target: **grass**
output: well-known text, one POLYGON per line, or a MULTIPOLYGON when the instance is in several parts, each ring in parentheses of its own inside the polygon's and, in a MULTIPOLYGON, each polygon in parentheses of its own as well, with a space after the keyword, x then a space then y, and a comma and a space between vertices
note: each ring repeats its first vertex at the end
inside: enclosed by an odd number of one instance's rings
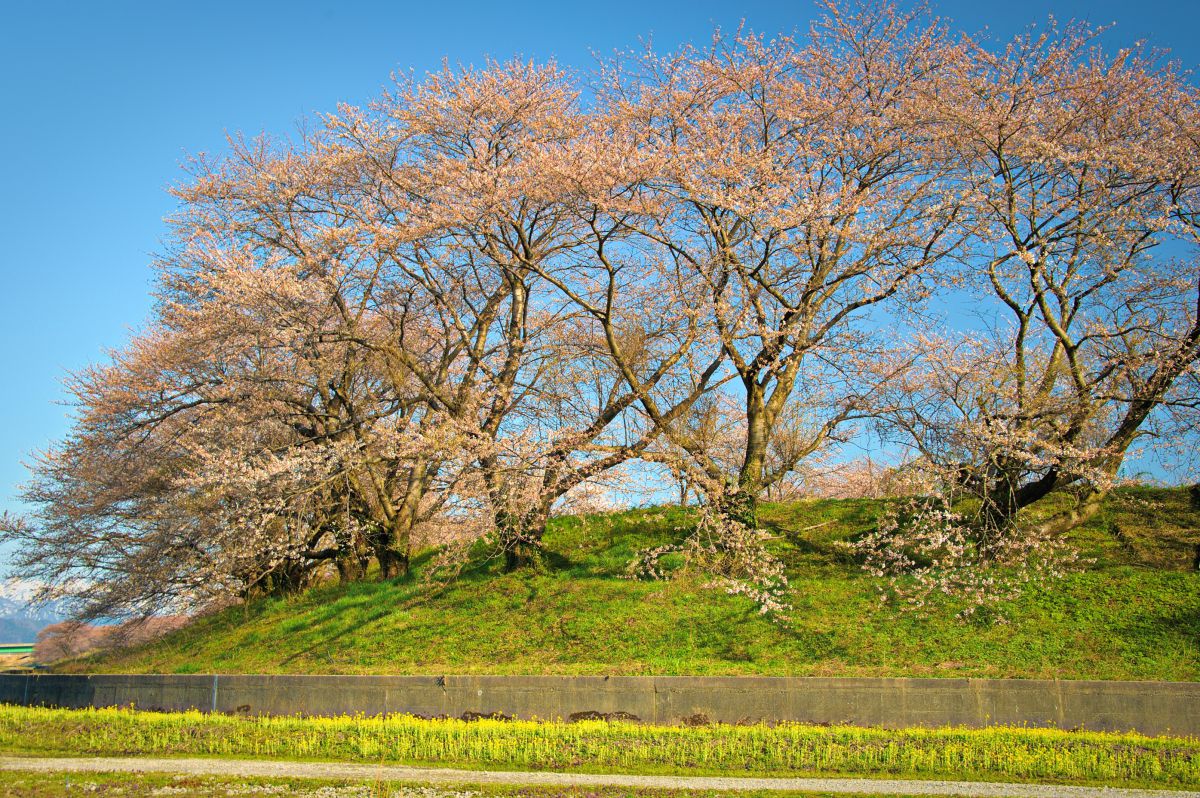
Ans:
POLYGON ((780 725, 677 727, 598 721, 574 722, 424 720, 410 716, 309 718, 293 717, 238 717, 197 713, 148 713, 125 709, 69 710, 0 706, 0 750, 19 754, 203 756, 321 760, 519 770, 740 775, 845 775, 911 778, 1200 786, 1200 739, 1002 727, 972 730, 955 728, 890 730, 842 726, 780 725))
MULTIPOLYGON (((48 773, 19 771, 0 771, 0 795, 16 798, 64 798, 81 794, 130 798, 147 798, 168 795, 178 798, 208 798, 215 796, 285 795, 300 798, 625 798, 632 796, 647 798, 790 798, 796 796, 811 798, 833 798, 831 793, 759 791, 730 792, 619 788, 615 787, 502 787, 491 785, 447 788, 395 783, 377 780, 242 778, 182 775, 107 773, 48 773)), ((873 794, 877 798, 898 798, 894 796, 873 794)), ((838 798, 856 798, 840 792, 838 798)))
POLYGON ((880 603, 879 581, 864 574, 837 543, 871 529, 884 503, 870 500, 819 500, 763 507, 762 520, 777 537, 776 550, 787 564, 795 610, 790 629, 761 618, 749 600, 706 588, 702 577, 685 575, 668 582, 639 582, 624 578, 625 567, 638 549, 679 538, 690 522, 688 511, 675 507, 553 520, 545 539, 552 565, 546 572, 505 574, 479 551, 456 581, 434 592, 420 586, 421 557, 414 575, 398 580, 322 586, 296 596, 260 600, 209 616, 154 644, 63 665, 60 670, 101 672, 665 674, 721 675, 938 676, 1200 680, 1200 574, 1190 571, 1193 547, 1200 539, 1200 518, 1182 489, 1131 488, 1119 490, 1096 519, 1075 533, 1075 542, 1092 563, 1062 580, 966 622, 953 618, 959 607, 949 600, 918 614, 880 603))

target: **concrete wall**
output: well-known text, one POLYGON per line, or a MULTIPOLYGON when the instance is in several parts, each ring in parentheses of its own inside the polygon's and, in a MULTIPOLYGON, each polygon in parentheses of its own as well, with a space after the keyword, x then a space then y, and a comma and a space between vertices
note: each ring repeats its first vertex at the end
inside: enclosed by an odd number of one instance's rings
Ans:
POLYGON ((196 709, 228 713, 329 715, 351 713, 462 717, 496 714, 519 718, 566 719, 603 715, 663 724, 698 722, 744 723, 789 721, 893 727, 1021 725, 1115 731, 1135 730, 1147 734, 1200 735, 1200 683, 894 678, 463 676, 179 675, 35 675, 0 675, 0 703, 71 707, 131 705, 150 710, 196 709))

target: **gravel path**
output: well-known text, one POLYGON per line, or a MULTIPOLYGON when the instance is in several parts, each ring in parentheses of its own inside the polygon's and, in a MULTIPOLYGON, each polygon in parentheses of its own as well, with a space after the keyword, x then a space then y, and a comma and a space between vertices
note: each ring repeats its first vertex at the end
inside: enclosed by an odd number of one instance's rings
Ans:
POLYGON ((1200 792, 1186 791, 1003 783, 845 778, 772 778, 615 775, 544 772, 481 771, 329 762, 294 762, 263 760, 209 759, 0 757, 0 769, 51 772, 154 772, 220 776, 376 780, 437 784, 492 784, 650 788, 735 791, 744 790, 767 790, 871 795, 960 796, 970 798, 1200 798, 1200 792))

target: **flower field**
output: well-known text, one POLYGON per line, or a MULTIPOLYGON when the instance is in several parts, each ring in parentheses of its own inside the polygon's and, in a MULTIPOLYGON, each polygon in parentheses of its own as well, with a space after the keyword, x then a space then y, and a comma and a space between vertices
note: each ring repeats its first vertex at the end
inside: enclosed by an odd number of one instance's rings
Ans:
POLYGON ((240 717, 186 713, 152 713, 125 709, 69 710, 0 706, 0 750, 20 754, 162 755, 331 760, 457 766, 471 768, 745 775, 832 774, 999 780, 1200 786, 1200 740, 1023 728, 895 730, 786 724, 782 725, 672 727, 588 720, 571 724, 525 721, 420 719, 411 716, 310 718, 292 717, 240 717))

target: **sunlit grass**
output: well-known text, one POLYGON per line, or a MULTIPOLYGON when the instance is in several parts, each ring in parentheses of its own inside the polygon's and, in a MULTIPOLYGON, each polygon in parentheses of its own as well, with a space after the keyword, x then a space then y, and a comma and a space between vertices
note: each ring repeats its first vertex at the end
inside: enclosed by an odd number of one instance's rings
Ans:
POLYGON ((545 539, 555 565, 545 573, 505 574, 479 550, 458 580, 432 593, 416 578, 323 586, 294 597, 261 600, 208 617, 158 643, 69 666, 79 671, 194 673, 198 672, 475 674, 486 673, 898 676, 940 676, 1200 680, 1200 575, 1190 571, 1193 535, 1200 541, 1200 514, 1189 507, 1186 490, 1127 489, 1074 537, 1091 563, 1079 572, 966 623, 954 617, 960 607, 949 601, 917 614, 879 603, 879 582, 863 574, 838 542, 870 530, 883 503, 870 500, 822 500, 766 506, 761 515, 788 567, 795 613, 787 629, 759 616, 749 600, 705 588, 700 576, 663 583, 624 579, 625 568, 636 550, 679 537, 691 521, 681 508, 644 509, 606 515, 554 519, 545 539))

